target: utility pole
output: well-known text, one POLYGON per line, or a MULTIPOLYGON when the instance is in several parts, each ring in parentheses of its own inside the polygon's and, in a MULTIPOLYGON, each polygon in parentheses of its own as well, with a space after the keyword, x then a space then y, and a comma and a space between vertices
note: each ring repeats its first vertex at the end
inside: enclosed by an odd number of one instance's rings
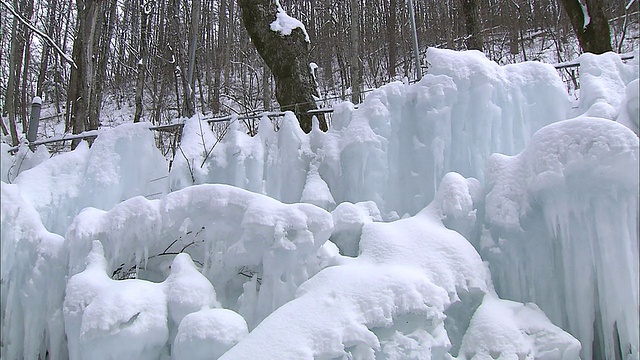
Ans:
POLYGON ((413 36, 413 42, 414 52, 416 71, 416 80, 421 80, 422 76, 421 64, 420 63, 418 43, 417 32, 416 24, 415 19, 413 0, 408 0, 410 9, 410 18, 413 36))

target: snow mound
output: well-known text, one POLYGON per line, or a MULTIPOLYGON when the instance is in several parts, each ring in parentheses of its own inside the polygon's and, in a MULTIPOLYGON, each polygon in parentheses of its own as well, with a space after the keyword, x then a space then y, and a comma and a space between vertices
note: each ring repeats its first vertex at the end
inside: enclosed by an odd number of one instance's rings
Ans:
POLYGON ((67 284, 63 309, 70 359, 157 359, 169 352, 168 344, 174 343, 178 350, 173 352, 172 359, 193 359, 191 355, 208 348, 214 348, 224 352, 236 342, 247 332, 246 325, 240 316, 228 310, 212 310, 210 306, 218 306, 213 287, 196 269, 189 255, 182 253, 173 259, 171 275, 161 284, 135 279, 117 281, 110 278, 108 272, 108 263, 104 256, 104 250, 100 241, 94 241, 87 257, 85 270, 71 277, 67 284), (222 330, 231 330, 229 334, 218 334, 222 330), (232 320, 228 326, 222 321, 232 320), (198 331, 193 331, 194 326, 198 326, 198 331), (194 339, 200 340, 193 344, 194 339))
POLYGON ((186 315, 179 325, 177 335, 172 348, 172 359, 197 360, 202 360, 217 359, 244 338, 248 333, 247 325, 245 321, 241 316, 234 312, 226 309, 203 309, 186 315))
MULTIPOLYGON (((179 271, 172 267, 170 273, 180 277, 178 282, 191 287, 196 285, 204 295, 197 300, 206 302, 215 295, 223 306, 240 312, 253 327, 275 309, 293 298, 297 287, 320 270, 321 260, 317 253, 329 237, 333 226, 331 215, 321 209, 309 204, 286 205, 268 197, 225 185, 198 185, 171 193, 160 200, 148 200, 140 196, 123 202, 107 212, 89 207, 77 216, 66 235, 67 245, 70 254, 69 271, 72 276, 83 269, 80 261, 90 252, 92 239, 100 239, 104 246, 110 271, 119 276, 137 273, 139 277, 160 282, 169 275, 167 259, 180 252, 188 253, 202 269, 202 273, 217 291, 211 292, 204 280, 194 279, 189 273, 195 273, 196 269, 181 266, 179 271)), ((184 314, 183 308, 174 313, 172 309, 172 318, 177 323, 184 314)), ((198 304, 182 304, 190 311, 198 304)))
POLYGON ((368 223, 375 221, 382 221, 379 209, 373 201, 354 204, 346 202, 339 204, 331 214, 334 222, 334 228, 330 240, 337 245, 342 255, 354 257, 359 254, 359 242, 361 235, 363 226, 368 223))
POLYGON ((638 223, 638 194, 639 172, 638 137, 624 126, 610 120, 583 117, 554 124, 536 132, 526 150, 515 157, 495 155, 490 160, 486 204, 486 225, 477 247, 490 263, 498 292, 506 298, 537 303, 554 322, 568 330, 583 343, 583 358, 614 358, 618 354, 624 357, 638 355, 638 287, 638 223))
POLYGON ((626 87, 625 92, 625 96, 623 100, 620 104, 617 121, 630 129, 636 133, 636 135, 640 134, 640 81, 636 79, 630 82, 626 87))
POLYGON ((582 54, 579 59, 580 65, 580 86, 579 113, 587 116, 598 117, 615 120, 618 115, 618 109, 625 97, 625 88, 634 80, 638 79, 639 74, 638 65, 638 54, 636 53, 634 59, 625 64, 617 53, 609 52, 599 55, 588 53, 582 54))
POLYGON ((145 359, 158 359, 163 352, 169 336, 167 320, 167 302, 162 285, 141 280, 131 279, 120 281, 113 280, 109 277, 107 264, 100 241, 94 241, 92 248, 86 259, 86 269, 70 278, 67 284, 63 310, 65 321, 65 330, 68 340, 69 358, 73 360, 86 359, 112 359, 116 358, 145 359))
POLYGON ((534 359, 579 359, 580 343, 573 337, 551 323, 541 310, 533 303, 524 304, 498 299, 486 295, 481 304, 474 314, 470 322, 469 329, 463 339, 459 359, 534 359))
POLYGON ((389 223, 368 222, 363 226, 359 256, 336 266, 324 269, 301 286, 294 299, 276 310, 243 340, 221 358, 228 359, 290 359, 337 358, 436 359, 456 356, 461 344, 465 352, 483 350, 474 339, 481 330, 483 339, 500 345, 491 348, 498 356, 519 353, 530 355, 542 353, 553 346, 554 351, 549 358, 576 358, 580 345, 575 339, 550 323, 539 310, 533 307, 531 316, 519 316, 517 310, 509 310, 518 305, 499 301, 493 291, 488 270, 471 244, 456 232, 445 228, 440 220, 442 209, 438 206, 443 203, 448 207, 457 202, 460 194, 468 190, 463 182, 453 185, 460 178, 450 177, 446 189, 457 188, 464 191, 439 193, 440 203, 431 205, 415 216, 389 223), (505 338, 501 327, 493 329, 489 326, 511 320, 518 338, 505 338), (484 311, 487 306, 466 306, 481 303, 485 297, 492 299, 495 312, 484 311))

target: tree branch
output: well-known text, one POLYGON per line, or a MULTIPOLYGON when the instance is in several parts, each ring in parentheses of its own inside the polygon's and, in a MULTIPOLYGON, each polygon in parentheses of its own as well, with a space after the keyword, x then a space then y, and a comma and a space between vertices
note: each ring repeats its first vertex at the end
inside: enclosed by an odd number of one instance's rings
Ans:
POLYGON ((47 42, 51 46, 72 66, 77 69, 77 66, 73 60, 72 57, 67 54, 46 34, 38 29, 27 20, 22 17, 13 7, 4 0, 0 0, 0 3, 6 7, 18 20, 28 27, 47 42))

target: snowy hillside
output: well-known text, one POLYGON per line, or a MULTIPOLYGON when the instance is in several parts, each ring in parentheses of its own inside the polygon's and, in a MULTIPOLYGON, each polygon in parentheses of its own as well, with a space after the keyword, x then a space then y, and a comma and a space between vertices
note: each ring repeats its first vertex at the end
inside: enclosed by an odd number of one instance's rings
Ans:
POLYGON ((638 57, 624 64, 616 54, 581 55, 580 103, 574 108, 555 68, 536 62, 499 66, 475 51, 463 52, 428 49, 429 73, 417 84, 390 83, 370 93, 357 110, 350 102, 337 106, 329 132, 302 133, 293 114, 285 115, 278 132, 265 116, 255 137, 249 137, 235 121, 218 143, 218 135, 196 117, 186 121, 179 152, 170 168, 155 144, 148 124, 126 124, 100 133, 93 145, 51 157, 42 146, 32 154, 26 145, 12 155, 2 143, 1 265, 2 359, 247 359, 638 359, 639 156, 638 57))

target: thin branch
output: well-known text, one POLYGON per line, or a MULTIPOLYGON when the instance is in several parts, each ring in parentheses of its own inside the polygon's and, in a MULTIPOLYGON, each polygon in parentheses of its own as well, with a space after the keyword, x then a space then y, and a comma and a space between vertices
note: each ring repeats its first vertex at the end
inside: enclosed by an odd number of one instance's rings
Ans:
POLYGON ((47 42, 51 46, 70 64, 76 69, 78 68, 71 56, 67 55, 48 35, 38 29, 27 20, 22 17, 13 7, 4 0, 0 0, 0 3, 6 7, 18 20, 28 27, 47 42))

